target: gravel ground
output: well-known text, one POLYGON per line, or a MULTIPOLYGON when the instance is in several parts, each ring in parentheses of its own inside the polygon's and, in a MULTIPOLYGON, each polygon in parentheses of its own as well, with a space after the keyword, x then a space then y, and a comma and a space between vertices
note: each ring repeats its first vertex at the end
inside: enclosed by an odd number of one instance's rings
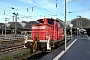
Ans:
POLYGON ((6 53, 2 55, 0 55, 0 60, 2 60, 2 58, 4 58, 6 56, 13 56, 17 54, 24 54, 22 53, 26 51, 30 49, 22 49, 20 50, 14 51, 7 53, 6 53))

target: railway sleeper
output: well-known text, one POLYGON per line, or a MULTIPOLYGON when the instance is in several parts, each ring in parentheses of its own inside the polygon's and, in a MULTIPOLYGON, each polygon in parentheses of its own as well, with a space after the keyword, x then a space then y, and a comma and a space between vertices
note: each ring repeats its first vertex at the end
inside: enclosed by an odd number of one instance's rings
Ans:
POLYGON ((0 52, 0 54, 3 54, 3 52, 0 52))
POLYGON ((5 49, 0 49, 0 54, 3 54, 5 51, 5 49))
POLYGON ((6 47, 5 52, 9 52, 9 49, 7 48, 6 47))
POLYGON ((6 50, 5 49, 5 53, 8 53, 10 51, 6 50))
POLYGON ((13 48, 9 49, 9 53, 10 52, 14 51, 11 49, 13 48))
POLYGON ((5 50, 6 49, 1 49, 0 52, 4 52, 5 50))

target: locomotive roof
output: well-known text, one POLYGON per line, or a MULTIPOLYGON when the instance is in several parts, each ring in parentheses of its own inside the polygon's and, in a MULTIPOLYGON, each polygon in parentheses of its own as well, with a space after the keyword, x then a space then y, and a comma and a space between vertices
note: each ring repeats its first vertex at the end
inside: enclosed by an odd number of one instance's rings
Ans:
POLYGON ((37 21, 45 22, 44 21, 44 19, 51 20, 53 20, 54 22, 54 20, 61 24, 63 28, 65 23, 61 20, 57 18, 56 19, 50 18, 45 18, 43 19, 38 19, 37 21))
POLYGON ((57 19, 49 18, 45 18, 43 19, 39 19, 36 21, 41 21, 45 19, 50 20, 56 20, 58 22, 61 20, 57 19))

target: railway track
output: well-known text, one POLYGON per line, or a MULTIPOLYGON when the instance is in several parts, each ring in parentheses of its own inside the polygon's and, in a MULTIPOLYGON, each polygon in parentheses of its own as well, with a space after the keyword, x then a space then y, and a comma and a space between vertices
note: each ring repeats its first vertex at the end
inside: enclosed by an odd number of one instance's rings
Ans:
POLYGON ((33 53, 28 57, 25 59, 22 60, 38 60, 49 53, 51 52, 46 52, 38 51, 34 53, 33 53))
POLYGON ((18 50, 23 49, 24 45, 25 44, 19 44, 21 45, 16 45, 4 47, 0 47, 0 55, 3 54, 10 52, 12 52, 18 50))
MULTIPOLYGON (((34 53, 29 54, 31 55, 29 56, 23 55, 21 57, 17 57, 18 60, 20 59, 25 60, 38 60, 49 53, 51 52, 46 52, 38 51, 34 53), (24 57, 26 56, 28 58, 25 59, 24 57)), ((0 55, 4 55, 3 54, 15 51, 22 49, 23 49, 24 45, 25 44, 20 44, 11 46, 4 47, 0 47, 0 55)), ((68 41, 67 40, 67 42, 68 42, 68 41)), ((63 45, 63 44, 62 43, 62 45, 63 45)))

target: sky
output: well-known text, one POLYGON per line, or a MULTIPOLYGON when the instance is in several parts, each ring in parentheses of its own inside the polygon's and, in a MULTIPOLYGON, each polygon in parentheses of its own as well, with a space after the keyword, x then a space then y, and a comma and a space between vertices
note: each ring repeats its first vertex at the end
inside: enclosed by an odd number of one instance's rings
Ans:
MULTIPOLYGON (((15 16, 13 13, 17 14, 18 12, 17 19, 18 17, 17 21, 19 22, 24 21, 35 21, 41 18, 46 18, 44 17, 49 18, 54 18, 54 19, 58 18, 62 20, 63 22, 64 20, 64 7, 65 3, 64 5, 64 0, 0 0, 0 22, 3 23, 5 22, 5 18, 8 18, 6 22, 13 22, 13 16, 12 18, 13 14, 15 16), (11 8, 13 7, 14 9, 11 8)), ((90 0, 66 0, 66 20, 69 21, 75 18, 77 18, 77 16, 79 16, 90 19, 90 13, 89 15, 90 11, 90 3, 89 5, 90 0), (69 13, 70 12, 72 13, 69 13)), ((15 18, 14 19, 15 21, 15 18)))

